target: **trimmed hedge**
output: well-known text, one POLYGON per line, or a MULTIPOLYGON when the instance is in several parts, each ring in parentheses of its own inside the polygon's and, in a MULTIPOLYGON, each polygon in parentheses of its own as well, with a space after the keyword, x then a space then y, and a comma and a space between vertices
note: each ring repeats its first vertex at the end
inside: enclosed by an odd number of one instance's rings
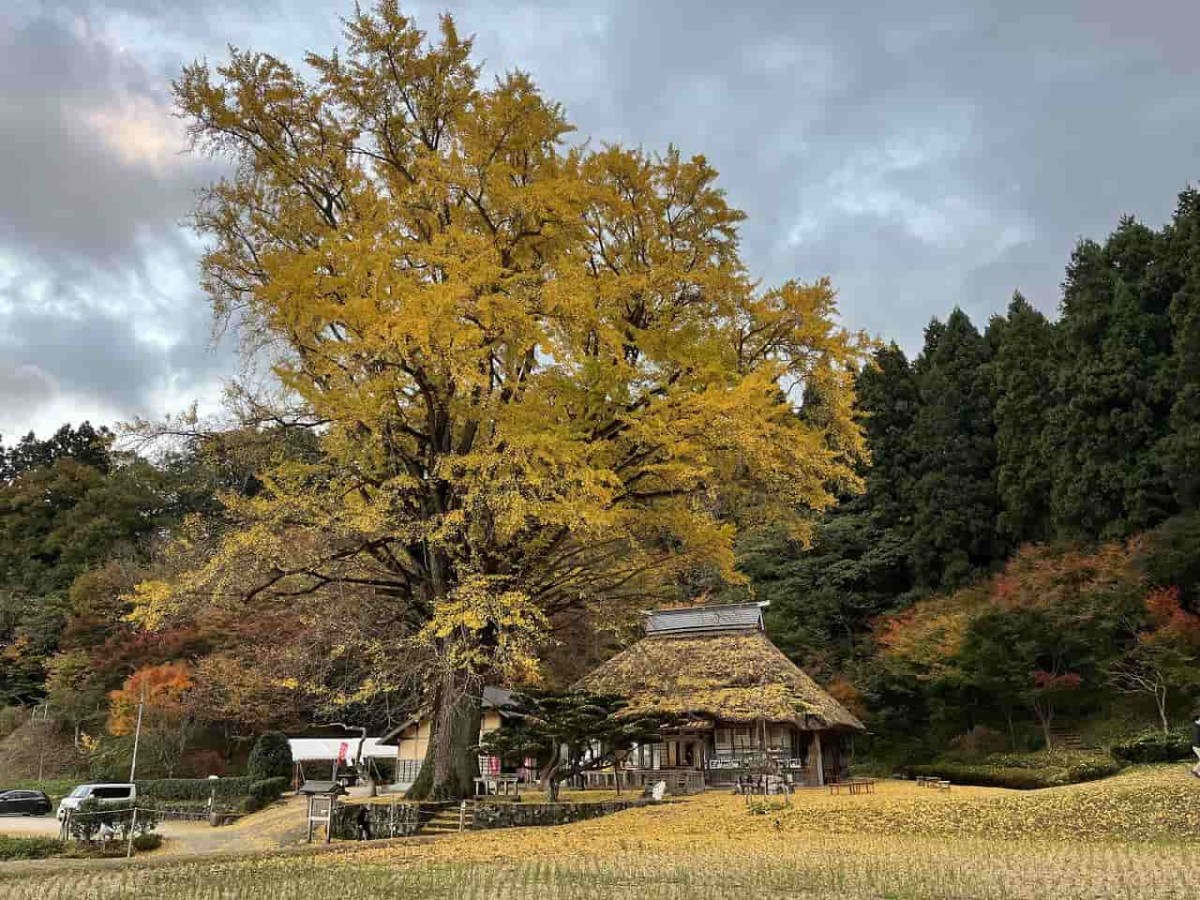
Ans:
POLYGON ((185 779, 181 778, 157 779, 137 782, 139 797, 161 800, 192 801, 207 801, 212 794, 215 785, 216 796, 217 800, 236 800, 248 796, 254 780, 247 776, 218 778, 213 782, 208 779, 185 779))
POLYGON ((61 840, 41 837, 21 837, 0 835, 0 860, 46 859, 64 853, 65 845, 61 840))
POLYGON ((974 764, 945 761, 909 767, 908 774, 939 777, 960 784, 1029 790, 1060 786, 1105 778, 1117 774, 1122 765, 1109 754, 1054 751, 1031 754, 999 754, 987 757, 982 763, 974 764))
POLYGON ((243 805, 243 810, 248 813, 257 811, 277 800, 287 790, 291 783, 291 779, 286 777, 274 777, 257 781, 251 784, 249 790, 249 795, 243 805))
POLYGON ((1160 730, 1149 730, 1114 744, 1111 749, 1113 756, 1126 763, 1143 763, 1170 762, 1194 758, 1190 734, 1183 731, 1174 731, 1165 734, 1160 730))

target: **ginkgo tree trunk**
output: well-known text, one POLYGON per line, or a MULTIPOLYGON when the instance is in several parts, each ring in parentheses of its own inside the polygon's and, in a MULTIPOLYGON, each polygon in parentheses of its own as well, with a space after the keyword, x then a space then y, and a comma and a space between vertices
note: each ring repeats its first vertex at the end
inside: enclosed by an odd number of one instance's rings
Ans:
POLYGON ((283 463, 264 473, 256 496, 224 498, 229 528, 209 563, 168 582, 141 585, 137 613, 150 625, 205 597, 246 605, 283 603, 336 588, 370 591, 394 601, 396 626, 384 639, 422 649, 433 720, 428 762, 415 794, 442 798, 468 795, 475 770, 482 685, 490 679, 528 680, 554 617, 583 606, 609 605, 615 619, 631 604, 671 594, 690 574, 703 571, 737 582, 733 546, 738 529, 769 522, 803 527, 805 513, 830 505, 834 491, 853 486, 862 448, 850 384, 864 341, 837 326, 834 293, 826 280, 762 289, 742 267, 737 228, 744 215, 728 205, 705 158, 571 142, 566 114, 519 71, 484 81, 449 16, 431 41, 388 0, 347 19, 342 53, 308 56, 304 73, 267 54, 234 51, 221 66, 191 65, 174 87, 197 147, 233 161, 232 175, 206 189, 195 222, 208 241, 202 280, 217 313, 240 328, 251 352, 270 360, 290 402, 320 434, 320 461, 283 463), (806 389, 821 397, 821 415, 797 415, 806 389))

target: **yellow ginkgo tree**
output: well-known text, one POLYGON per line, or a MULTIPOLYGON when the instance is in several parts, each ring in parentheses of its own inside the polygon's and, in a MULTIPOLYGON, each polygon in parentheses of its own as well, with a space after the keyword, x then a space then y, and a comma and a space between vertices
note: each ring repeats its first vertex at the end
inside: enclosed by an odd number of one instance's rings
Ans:
POLYGON ((174 90, 198 147, 232 160, 234 173, 205 191, 195 221, 208 242, 202 280, 218 314, 238 326, 252 352, 268 359, 303 422, 320 433, 320 457, 262 471, 257 494, 225 498, 229 527, 208 562, 167 585, 142 586, 137 614, 152 622, 205 595, 243 604, 281 603, 331 590, 369 590, 395 604, 392 639, 423 648, 434 731, 417 795, 447 797, 471 793, 483 679, 529 676, 551 621, 573 609, 653 602, 699 571, 736 581, 733 544, 739 528, 770 522, 803 526, 804 513, 830 505, 834 491, 855 484, 854 466, 862 451, 850 384, 864 341, 838 327, 833 290, 825 280, 763 289, 747 275, 738 253, 739 212, 728 205, 705 158, 571 142, 565 113, 519 71, 485 82, 449 16, 432 42, 387 0, 346 20, 344 52, 307 58, 307 75, 266 54, 235 51, 220 67, 188 66, 174 90), (803 414, 801 396, 820 397, 819 414, 803 414))

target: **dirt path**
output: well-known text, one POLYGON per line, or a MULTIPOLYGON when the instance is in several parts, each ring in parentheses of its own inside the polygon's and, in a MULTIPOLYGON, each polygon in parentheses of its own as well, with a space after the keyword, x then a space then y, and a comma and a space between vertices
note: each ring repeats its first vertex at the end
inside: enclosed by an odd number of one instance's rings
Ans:
MULTIPOLYGON (((213 829, 207 822, 166 821, 160 825, 158 831, 164 839, 163 849, 155 856, 176 856, 222 854, 237 854, 260 850, 276 850, 302 843, 306 837, 305 798, 291 797, 261 812, 244 818, 232 825, 213 829)), ((12 835, 58 837, 59 825, 55 817, 1 817, 0 834, 12 835)))

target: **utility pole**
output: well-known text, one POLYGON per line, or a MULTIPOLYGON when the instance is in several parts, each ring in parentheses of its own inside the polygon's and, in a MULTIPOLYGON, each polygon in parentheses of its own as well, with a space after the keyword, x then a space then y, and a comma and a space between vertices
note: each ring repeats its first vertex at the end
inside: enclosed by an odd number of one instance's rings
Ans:
POLYGON ((135 728, 135 737, 129 779, 130 783, 134 783, 135 779, 140 733, 146 696, 146 686, 144 682, 142 685, 135 728))

